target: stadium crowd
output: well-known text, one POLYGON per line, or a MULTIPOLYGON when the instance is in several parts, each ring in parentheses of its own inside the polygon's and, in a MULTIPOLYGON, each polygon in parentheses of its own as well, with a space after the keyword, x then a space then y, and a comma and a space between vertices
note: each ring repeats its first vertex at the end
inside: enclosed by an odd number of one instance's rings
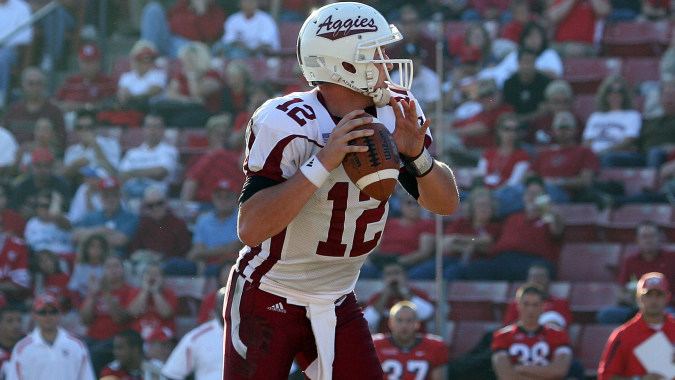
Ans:
MULTIPOLYGON (((253 112, 273 95, 308 89, 294 57, 298 29, 311 8, 328 3, 320 0, 196 0, 107 2, 72 0, 58 2, 56 9, 29 27, 19 27, 48 2, 39 0, 0 0, 0 245, 0 355, 6 378, 41 378, 14 373, 27 355, 48 355, 25 348, 42 340, 70 347, 91 366, 61 368, 66 378, 77 372, 108 379, 138 379, 147 371, 176 379, 195 373, 196 379, 221 378, 210 357, 222 357, 222 348, 221 289, 241 247, 236 228, 246 126, 253 112), (111 55, 114 38, 130 41, 128 53, 111 55), (187 349, 195 359, 184 361, 187 349)), ((455 170, 463 201, 462 211, 443 220, 443 278, 449 282, 449 333, 438 342, 434 336, 425 347, 436 347, 429 379, 543 376, 579 378, 597 372, 601 349, 613 328, 645 312, 646 296, 652 288, 666 295, 675 292, 675 39, 670 2, 646 0, 518 0, 512 1, 366 0, 400 28, 405 40, 388 50, 389 57, 414 59, 415 75, 412 89, 445 145, 431 145, 455 170), (503 351, 506 332, 496 329, 519 321, 529 330, 549 324, 556 348, 550 371, 543 374, 509 362, 508 357, 491 353, 503 351), (662 272, 662 285, 638 283, 649 272, 662 272), (601 341, 601 347, 583 346, 588 339, 601 341), (438 120, 433 111, 439 102, 444 115, 438 120)), ((373 334, 391 333, 396 344, 410 347, 415 332, 433 331, 432 317, 438 306, 434 288, 436 244, 433 219, 402 191, 390 199, 391 214, 380 243, 363 269, 356 290, 373 334)), ((390 376, 404 376, 398 360, 380 356, 390 376)), ((386 336, 376 335, 376 347, 387 350, 386 336)), ((661 311, 675 313, 672 299, 661 311)))

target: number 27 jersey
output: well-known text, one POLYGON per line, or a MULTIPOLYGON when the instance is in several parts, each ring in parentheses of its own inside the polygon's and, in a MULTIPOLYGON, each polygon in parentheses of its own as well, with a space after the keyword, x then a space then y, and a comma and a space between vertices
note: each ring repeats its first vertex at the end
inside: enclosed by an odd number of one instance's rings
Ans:
MULTIPOLYGON (((248 280, 260 284, 261 289, 280 296, 302 295, 327 300, 334 300, 353 290, 360 269, 368 253, 377 246, 383 230, 388 210, 388 203, 375 200, 360 191, 349 179, 341 165, 332 171, 322 187, 317 190, 286 229, 255 247, 246 247, 241 251, 237 264, 238 271, 248 280)), ((316 90, 294 93, 267 101, 255 112, 247 128, 244 170, 247 177, 260 176, 280 182, 292 177, 307 160, 324 146, 336 124, 324 105, 321 94, 316 90)), ((393 133, 395 126, 395 115, 389 105, 376 108, 378 119, 393 133)), ((392 91, 392 97, 412 99, 408 92, 392 91)), ((416 113, 425 119, 419 106, 416 113)))

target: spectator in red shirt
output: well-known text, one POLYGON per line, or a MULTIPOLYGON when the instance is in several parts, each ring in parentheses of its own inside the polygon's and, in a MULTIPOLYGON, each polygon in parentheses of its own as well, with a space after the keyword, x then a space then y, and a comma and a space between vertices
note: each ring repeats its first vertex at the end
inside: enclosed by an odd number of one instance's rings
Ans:
POLYGON ((2 223, 2 230, 6 233, 22 238, 23 238, 26 222, 26 220, 17 212, 7 207, 10 194, 9 186, 3 183, 0 183, 0 220, 2 223))
POLYGON ((554 41, 554 47, 563 57, 586 56, 590 56, 596 54, 594 46, 596 32, 596 23, 601 19, 607 16, 611 11, 611 5, 609 0, 555 0, 551 2, 546 11, 546 15, 555 28, 554 41))
POLYGON ((0 269, 0 292, 4 297, 10 301, 21 301, 28 295, 31 280, 28 268, 28 247, 24 241, 12 235, 5 232, 2 219, 0 219, 0 269))
POLYGON ((231 116, 227 114, 211 117, 206 125, 208 140, 208 151, 199 157, 195 163, 187 169, 181 191, 181 200, 184 204, 191 201, 195 201, 205 204, 210 203, 211 197, 219 182, 224 179, 232 182, 235 189, 243 186, 244 178, 242 171, 241 154, 238 148, 239 141, 234 141, 233 136, 243 139, 243 134, 232 130, 231 116))
POLYGON ((663 334, 670 346, 666 345, 661 349, 652 350, 650 355, 654 355, 656 360, 666 363, 672 362, 672 347, 675 343, 675 318, 666 312, 666 307, 671 297, 667 278, 662 273, 651 272, 642 276, 638 282, 636 292, 640 313, 626 323, 614 330, 606 344, 598 369, 598 380, 633 379, 656 380, 666 379, 665 374, 649 373, 638 358, 635 352, 636 348, 656 334, 663 334))
POLYGON ((127 330, 117 334, 113 340, 113 351, 114 361, 110 362, 101 370, 100 380, 143 380, 143 340, 137 331, 127 330))
POLYGON ((200 42, 191 42, 180 48, 178 55, 182 66, 180 71, 174 74, 170 81, 164 98, 153 105, 153 108, 165 118, 167 124, 176 127, 199 127, 206 123, 209 117, 219 111, 222 102, 221 97, 223 84, 218 72, 210 68, 211 62, 211 57, 208 46, 200 42))
POLYGON ((130 251, 143 250, 149 250, 158 253, 162 259, 166 275, 194 275, 198 271, 195 263, 185 258, 191 244, 191 235, 184 221, 175 216, 170 209, 164 192, 159 188, 150 186, 144 193, 141 216, 136 234, 130 244, 130 251))
POLYGON ((141 334, 144 339, 148 338, 155 328, 160 327, 166 327, 175 333, 175 313, 178 306, 178 299, 174 291, 164 285, 164 280, 161 266, 157 263, 151 263, 145 267, 142 277, 141 283, 141 287, 132 290, 131 295, 132 299, 128 307, 128 312, 133 319, 132 328, 141 334))
POLYGON ((553 121, 553 133, 556 144, 546 147, 539 151, 537 157, 533 162, 532 170, 544 179, 547 190, 557 204, 571 199, 578 202, 593 200, 592 190, 593 178, 598 173, 600 165, 598 158, 588 147, 578 144, 576 139, 577 133, 576 118, 569 112, 564 111, 556 114, 553 121))
MULTIPOLYGON (((619 268, 619 274, 617 280, 618 284, 623 287, 623 291, 620 295, 618 305, 605 308, 598 312, 597 319, 599 323, 613 324, 624 323, 637 312, 634 296, 634 289, 637 279, 646 273, 653 272, 663 273, 668 278, 675 278, 675 252, 667 251, 663 245, 663 235, 658 226, 650 221, 643 221, 636 228, 636 247, 629 254, 624 256, 619 268)), ((675 291, 674 287, 671 291, 675 291)))
POLYGON ((500 34, 500 38, 508 40, 514 43, 513 48, 515 48, 519 42, 521 34, 524 29, 525 24, 531 21, 532 17, 530 9, 530 0, 516 0, 510 2, 510 7, 512 16, 512 20, 506 23, 501 29, 500 34))
POLYGON ((101 55, 97 46, 93 44, 85 44, 80 48, 78 56, 78 63, 80 72, 68 77, 59 89, 56 95, 56 99, 60 107, 64 112, 75 111, 79 111, 85 109, 98 109, 104 106, 108 101, 112 101, 116 93, 116 82, 112 77, 101 72, 101 55))
POLYGON ((28 67, 22 72, 21 79, 21 86, 23 95, 23 99, 11 104, 4 116, 3 122, 3 126, 12 132, 19 143, 29 140, 33 133, 36 121, 41 118, 47 118, 52 122, 56 136, 56 140, 55 144, 58 152, 63 152, 66 145, 66 134, 64 118, 61 110, 47 97, 46 78, 45 74, 39 69, 35 67, 28 67))
POLYGON ((477 174, 483 177, 483 181, 486 186, 491 189, 498 189, 504 186, 516 186, 522 183, 530 165, 528 153, 519 147, 518 134, 519 134, 520 124, 516 115, 512 113, 501 114, 496 123, 496 137, 497 145, 496 147, 485 150, 478 164, 477 174))
MULTIPOLYGON (((468 217, 461 217, 447 226, 444 232, 444 249, 445 254, 443 275, 446 280, 451 281, 456 279, 460 276, 461 268, 474 258, 480 258, 487 255, 495 241, 500 237, 501 225, 493 220, 494 202, 491 192, 487 189, 478 187, 471 191, 468 198, 468 217)), ((429 276, 424 279, 435 279, 435 260, 429 260, 428 265, 429 276)))
POLYGON ((421 218, 421 209, 418 203, 406 193, 400 192, 399 197, 401 201, 401 216, 396 218, 389 218, 386 223, 379 246, 368 256, 370 261, 361 270, 361 278, 376 278, 379 274, 376 268, 382 262, 388 263, 393 259, 402 265, 408 267, 412 266, 411 272, 419 276, 425 277, 424 270, 418 271, 415 266, 419 264, 426 267, 422 262, 432 255, 434 247, 434 220, 421 218))
POLYGON ((495 143, 495 128, 498 123, 498 119, 504 114, 512 112, 513 108, 509 105, 502 102, 502 96, 497 87, 496 83, 491 79, 479 80, 477 90, 478 102, 481 106, 482 110, 477 114, 454 125, 453 131, 463 140, 465 146, 469 148, 477 148, 484 149, 494 147, 495 143))
POLYGON ((525 280, 529 267, 536 263, 546 266, 553 274, 559 253, 559 240, 562 235, 564 226, 559 216, 552 210, 550 198, 545 192, 543 180, 538 177, 531 177, 526 180, 525 192, 523 196, 525 210, 509 216, 504 223, 501 235, 499 239, 492 248, 492 257, 488 259, 477 260, 469 264, 463 271, 462 277, 471 280, 492 280, 521 281, 525 280))
POLYGON ((511 379, 534 378, 563 379, 569 372, 572 359, 572 351, 569 337, 565 331, 549 325, 543 325, 539 323, 546 295, 537 285, 527 284, 518 289, 516 297, 520 317, 516 323, 507 326, 495 332, 492 344, 492 364, 498 379, 511 379))
MULTIPOLYGON (((552 143, 553 137, 553 132, 552 125, 556 114, 563 112, 573 112, 574 94, 572 87, 568 82, 562 79, 556 79, 549 83, 546 88, 544 94, 545 98, 544 102, 540 104, 537 117, 529 123, 527 134, 524 139, 529 142, 544 145, 552 143)), ((580 122, 575 116, 577 126, 585 124, 580 122)), ((575 140, 578 140, 578 136, 575 136, 575 140)))
POLYGON ((87 293, 80 308, 80 316, 83 322, 87 327, 86 340, 91 356, 93 365, 96 373, 107 363, 112 360, 112 353, 113 337, 120 332, 126 330, 129 326, 129 316, 127 308, 131 301, 132 287, 127 284, 122 259, 116 256, 110 256, 105 260, 103 277, 99 280, 93 277, 87 289, 87 293))
POLYGON ((371 332, 376 333, 378 332, 383 333, 388 331, 387 321, 389 317, 389 311, 394 304, 401 301, 411 301, 416 307, 419 320, 423 322, 430 320, 433 315, 435 308, 428 295, 423 291, 409 285, 403 266, 394 262, 384 265, 382 279, 383 286, 381 291, 372 296, 364 310, 364 316, 368 322, 371 332))
POLYGON ((33 294, 49 293, 58 299, 61 305, 61 309, 65 311, 69 310, 72 304, 73 299, 68 288, 68 283, 70 278, 68 265, 67 261, 60 259, 56 253, 48 250, 42 250, 34 253, 33 258, 36 262, 36 272, 34 276, 34 287, 33 294))
POLYGON ((215 0, 178 0, 166 13, 159 1, 152 1, 144 7, 141 20, 141 33, 142 39, 151 41, 158 47, 162 54, 172 57, 176 56, 181 47, 193 40, 210 44, 218 40, 223 34, 223 28, 226 17, 225 13, 215 0))
MULTIPOLYGON (((559 324, 562 329, 569 327, 572 322, 572 314, 569 303, 567 299, 560 298, 553 296, 549 293, 549 289, 551 280, 549 270, 546 266, 539 265, 535 264, 529 268, 526 282, 539 286, 544 293, 543 308, 543 313, 555 313, 556 317, 564 323, 559 324)), ((509 325, 515 323, 519 320, 519 313, 517 300, 513 299, 508 305, 503 320, 503 325, 509 325)))

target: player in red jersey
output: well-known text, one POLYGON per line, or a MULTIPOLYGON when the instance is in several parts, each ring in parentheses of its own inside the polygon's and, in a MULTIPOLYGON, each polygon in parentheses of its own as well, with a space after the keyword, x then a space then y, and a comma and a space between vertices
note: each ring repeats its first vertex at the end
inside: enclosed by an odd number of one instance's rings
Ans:
POLYGON ((651 355, 660 356, 663 363, 675 360, 671 355, 673 351, 671 347, 675 347, 675 318, 665 311, 671 296, 667 279, 661 272, 651 272, 643 275, 637 283, 637 300, 640 312, 633 318, 613 331, 605 347, 598 369, 598 380, 631 380, 635 379, 648 380, 665 380, 669 378, 657 373, 648 371, 636 355, 635 351, 641 344, 659 334, 663 334, 664 342, 669 340, 671 348, 667 343, 660 349, 653 350, 651 355))
POLYGON ((378 119, 391 133, 405 166, 401 171, 388 172, 425 208, 437 214, 451 214, 458 208, 459 197, 453 174, 447 165, 434 159, 427 148, 431 142, 430 125, 409 89, 412 81, 412 60, 390 59, 383 47, 402 39, 401 34, 375 8, 355 2, 338 2, 320 8, 311 14, 300 29, 297 47, 299 63, 305 77, 316 89, 267 100, 253 115, 246 131, 245 183, 239 200, 238 235, 245 245, 229 278, 225 317, 224 377, 228 380, 251 379, 287 379, 294 357, 310 379, 375 379, 383 376, 366 322, 353 292, 360 270, 368 255, 378 245, 388 212, 388 203, 375 200, 364 193, 350 180, 341 164, 347 152, 367 152, 369 147, 351 144, 354 139, 374 134, 372 129, 353 130, 378 119), (393 81, 388 73, 398 66, 398 82, 393 81))
POLYGON ((446 365, 448 361, 449 353, 448 348, 439 336, 428 334, 419 334, 420 322, 417 317, 416 307, 414 303, 407 301, 400 301, 391 308, 389 314, 389 324, 390 334, 377 334, 373 336, 374 345, 383 369, 385 380, 440 380, 446 378, 446 365))
POLYGON ((519 288, 516 296, 518 303, 519 320, 514 324, 505 327, 495 332, 493 337, 492 348, 493 353, 492 360, 494 370, 500 380, 532 379, 563 379, 567 374, 571 365, 572 355, 568 336, 566 332, 548 325, 544 326, 539 324, 539 318, 543 311, 543 306, 546 294, 539 286, 527 284, 519 288))

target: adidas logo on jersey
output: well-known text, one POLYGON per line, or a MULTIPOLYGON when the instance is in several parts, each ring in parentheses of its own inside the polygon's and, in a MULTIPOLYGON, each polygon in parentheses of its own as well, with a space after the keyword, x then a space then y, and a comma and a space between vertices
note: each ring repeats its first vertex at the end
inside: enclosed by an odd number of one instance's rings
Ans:
POLYGON ((278 303, 268 307, 267 310, 268 310, 281 313, 286 313, 286 311, 282 303, 278 303))

